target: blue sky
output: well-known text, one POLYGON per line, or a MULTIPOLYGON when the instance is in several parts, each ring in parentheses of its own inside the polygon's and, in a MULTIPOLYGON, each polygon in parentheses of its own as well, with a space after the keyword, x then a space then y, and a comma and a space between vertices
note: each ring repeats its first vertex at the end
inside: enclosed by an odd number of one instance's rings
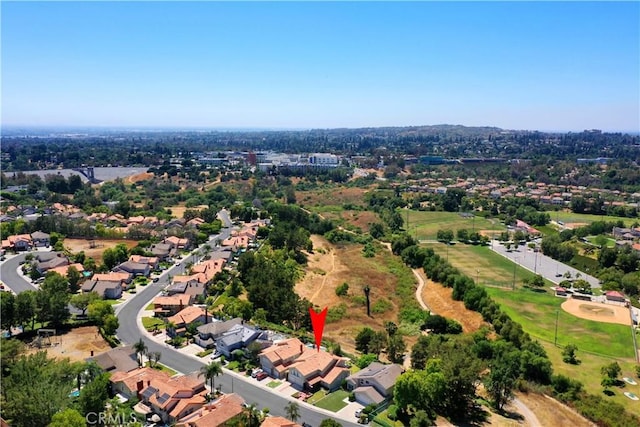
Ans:
POLYGON ((640 131, 640 2, 549 2, 481 2, 333 3, 105 2, 1 2, 2 125, 257 128, 316 128, 442 124, 487 125, 511 129, 566 130, 598 129, 628 131, 640 131))

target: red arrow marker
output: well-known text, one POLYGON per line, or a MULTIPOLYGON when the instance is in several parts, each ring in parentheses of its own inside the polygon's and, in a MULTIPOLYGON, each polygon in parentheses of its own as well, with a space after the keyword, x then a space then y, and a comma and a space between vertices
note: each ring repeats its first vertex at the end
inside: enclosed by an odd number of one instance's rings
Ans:
POLYGON ((312 325, 314 332, 316 346, 318 351, 319 351, 322 339, 323 331, 325 323, 327 312, 327 306, 318 314, 314 309, 310 307, 309 310, 312 325))

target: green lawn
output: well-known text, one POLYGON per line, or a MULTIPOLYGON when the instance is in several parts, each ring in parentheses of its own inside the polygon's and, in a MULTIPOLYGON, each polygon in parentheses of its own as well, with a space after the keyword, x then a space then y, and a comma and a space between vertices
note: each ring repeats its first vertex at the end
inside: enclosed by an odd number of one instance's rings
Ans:
POLYGON ((430 243, 423 246, 430 247, 443 258, 447 259, 455 267, 474 280, 478 279, 480 283, 490 286, 508 287, 511 288, 513 284, 514 267, 515 267, 516 283, 516 287, 522 286, 523 279, 534 277, 533 273, 523 268, 518 266, 506 258, 492 251, 489 247, 469 245, 461 243, 457 243, 453 245, 446 245, 442 243, 430 243))
MULTIPOLYGON (((570 365, 562 361, 562 348, 543 341, 541 343, 545 349, 554 367, 554 373, 561 374, 580 381, 584 384, 586 390, 594 394, 602 395, 600 368, 605 365, 609 364, 613 361, 611 357, 604 357, 582 352, 578 345, 577 358, 582 362, 578 365, 570 365)), ((634 386, 627 384, 623 390, 613 386, 614 396, 606 398, 611 399, 624 406, 630 412, 636 415, 640 416, 640 405, 636 402, 630 400, 623 395, 623 391, 631 391, 640 396, 640 385, 634 386)), ((635 362, 631 359, 616 359, 622 369, 622 373, 621 377, 635 377, 635 362)))
POLYGON ((142 323, 145 328, 145 329, 150 330, 148 329, 153 329, 157 326, 158 329, 164 329, 165 327, 165 323, 160 319, 152 317, 142 317, 142 323))
POLYGON ((578 318, 562 310, 560 306, 564 299, 555 297, 550 293, 540 293, 525 289, 510 290, 494 288, 486 288, 489 294, 513 320, 522 325, 523 329, 536 339, 554 344, 556 316, 558 321, 557 345, 562 346, 572 343, 576 345, 583 351, 610 358, 634 359, 634 349, 630 326, 592 321, 578 318))
POLYGON ((271 382, 267 383, 267 386, 271 388, 274 388, 282 384, 282 382, 280 381, 275 380, 273 381, 269 381, 271 382))
MULTIPOLYGON (((177 375, 177 371, 174 370, 166 366, 159 363, 155 363, 154 369, 165 372, 171 376, 177 375)), ((146 362, 144 366, 150 367, 150 362, 146 362)))
MULTIPOLYGON (((616 241, 615 243, 615 239, 610 238, 606 236, 602 235, 602 237, 604 237, 606 246, 610 248, 615 247, 616 241)), ((585 239, 589 242, 595 245, 599 245, 598 241, 600 236, 587 236, 585 239)))
POLYGON ((306 402, 313 405, 325 397, 327 394, 326 390, 322 389, 320 389, 320 390, 316 392, 306 400, 306 402))
POLYGON ((148 304, 145 308, 145 310, 152 310, 154 309, 154 305, 155 304, 152 303, 148 304))
POLYGON ((348 405, 344 400, 348 397, 349 393, 343 390, 338 390, 329 394, 325 397, 315 403, 315 406, 332 411, 332 412, 336 412, 348 405))
POLYGON ((405 222, 405 227, 412 236, 416 237, 420 240, 435 240, 438 229, 453 230, 455 234, 458 229, 466 228, 471 232, 474 228, 476 231, 485 230, 492 230, 498 233, 507 229, 506 227, 497 220, 489 220, 481 217, 467 218, 462 217, 459 213, 406 210, 401 210, 402 217, 405 222))
POLYGON ((551 220, 556 221, 561 221, 567 223, 590 223, 596 221, 615 221, 622 220, 626 226, 630 226, 637 219, 622 217, 603 215, 579 214, 571 212, 567 212, 563 211, 559 212, 551 211, 546 211, 550 216, 551 220))

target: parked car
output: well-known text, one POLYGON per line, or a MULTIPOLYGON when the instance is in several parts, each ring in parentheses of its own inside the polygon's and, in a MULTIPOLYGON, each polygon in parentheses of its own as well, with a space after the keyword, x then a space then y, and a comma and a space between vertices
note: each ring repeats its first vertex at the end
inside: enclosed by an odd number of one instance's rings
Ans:
POLYGON ((260 368, 256 368, 252 370, 251 375, 254 378, 256 378, 259 373, 263 372, 264 371, 260 368))
POLYGON ((362 409, 359 409, 355 411, 355 416, 356 418, 360 418, 360 417, 362 414, 362 409))
POLYGON ((259 381, 260 381, 264 379, 268 376, 267 373, 263 372, 261 372, 257 374, 255 378, 259 381))

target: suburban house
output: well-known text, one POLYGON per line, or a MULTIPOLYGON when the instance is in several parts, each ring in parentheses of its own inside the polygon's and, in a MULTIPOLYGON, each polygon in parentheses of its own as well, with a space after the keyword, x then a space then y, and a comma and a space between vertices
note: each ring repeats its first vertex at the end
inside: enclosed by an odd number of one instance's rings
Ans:
POLYGON ((197 217, 188 221, 186 224, 193 227, 197 228, 206 222, 202 219, 197 217))
POLYGON ((198 334, 194 339, 196 344, 204 348, 211 348, 215 346, 215 341, 226 332, 236 325, 241 325, 244 321, 240 318, 236 318, 225 321, 220 321, 216 320, 198 327, 198 334))
POLYGON ((37 255, 37 261, 35 264, 36 269, 40 274, 44 274, 49 270, 53 268, 70 265, 69 259, 61 253, 52 252, 50 253, 42 253, 37 255))
POLYGON ((63 276, 64 277, 66 277, 68 273, 68 269, 72 267, 74 268, 80 273, 84 272, 84 267, 82 264, 78 263, 73 263, 75 264, 70 264, 52 268, 47 271, 50 272, 55 272, 63 276))
POLYGON ((130 262, 142 264, 147 264, 151 270, 158 270, 159 268, 159 261, 158 257, 149 257, 138 255, 131 255, 129 259, 130 262))
POLYGON ((153 379, 167 380, 170 376, 166 373, 149 367, 142 367, 127 372, 119 371, 113 373, 110 379, 112 390, 115 394, 120 394, 129 400, 134 397, 141 399, 141 391, 150 384, 153 379))
POLYGON ((168 244, 170 245, 172 249, 179 250, 184 250, 189 248, 189 240, 185 238, 180 238, 175 236, 171 236, 164 239, 162 243, 168 244))
POLYGON ((223 248, 222 250, 218 250, 211 253, 210 255, 210 259, 215 260, 219 259, 223 260, 227 262, 231 260, 233 256, 232 252, 230 250, 226 250, 223 248))
POLYGON ((192 267, 191 271, 193 275, 198 275, 198 280, 204 283, 211 281, 215 276, 215 275, 223 270, 224 265, 226 261, 223 259, 210 259, 192 267))
POLYGON ((83 293, 96 292, 101 298, 106 299, 117 299, 121 298, 123 290, 122 283, 121 281, 112 281, 96 280, 93 278, 82 283, 81 289, 83 293))
POLYGON ((172 316, 184 309, 186 307, 192 304, 193 300, 192 296, 182 294, 184 295, 160 296, 156 297, 153 301, 154 307, 154 312, 156 316, 159 315, 166 317, 172 316))
POLYGON ((301 427, 300 425, 290 420, 283 417, 277 416, 271 416, 265 418, 260 427, 301 427))
POLYGON ((244 348, 248 345, 256 340, 262 335, 262 331, 258 331, 252 327, 242 324, 234 326, 217 339, 216 340, 216 350, 227 357, 231 357, 231 353, 235 350, 244 348))
POLYGON ((176 377, 164 377, 152 378, 146 385, 140 393, 142 402, 151 408, 153 412, 159 415, 163 422, 173 424, 179 419, 184 417, 192 413, 202 407, 206 402, 205 397, 207 393, 204 382, 204 378, 197 373, 176 377))
POLYGON ((290 368, 288 373, 287 380, 295 387, 301 390, 316 390, 319 386, 332 391, 340 387, 342 381, 348 377, 350 373, 347 363, 347 359, 335 356, 322 350, 318 351, 306 347, 304 353, 297 358, 290 368))
POLYGON ((393 388, 398 377, 402 374, 403 370, 402 366, 396 364, 386 365, 376 362, 372 362, 368 367, 357 372, 347 377, 346 382, 348 390, 354 392, 355 397, 358 402, 364 405, 379 404, 393 395, 393 388))
POLYGON ((31 237, 34 246, 39 247, 48 247, 50 244, 50 235, 46 233, 39 231, 37 231, 33 233, 32 232, 31 237))
POLYGON ((141 276, 148 277, 151 270, 149 264, 141 263, 130 261, 126 261, 113 268, 113 271, 117 272, 121 271, 129 273, 134 276, 141 276))
POLYGON ((180 294, 186 294, 195 297, 199 295, 205 295, 206 291, 205 283, 199 281, 197 275, 179 275, 174 277, 172 283, 166 290, 169 295, 180 294))
POLYGON ((151 246, 151 253, 161 261, 166 260, 172 253, 172 246, 167 243, 159 243, 151 246))
POLYGON ((126 288, 128 283, 130 283, 133 277, 130 273, 124 272, 111 272, 107 273, 97 273, 92 276, 92 280, 103 281, 111 281, 120 282, 123 288, 126 288))
POLYGON ((289 368, 294 361, 304 352, 305 348, 304 344, 297 338, 292 338, 275 343, 262 351, 259 355, 260 365, 264 372, 274 378, 279 379, 285 378, 289 368))
POLYGON ((22 251, 29 250, 33 244, 31 236, 28 234, 23 234, 19 235, 15 235, 9 236, 4 241, 3 239, 1 244, 3 249, 8 250, 18 251, 22 251))
POLYGON ((204 325, 208 320, 208 316, 206 311, 204 308, 196 306, 188 306, 174 315, 167 318, 168 322, 174 325, 173 327, 167 327, 167 333, 170 337, 181 336, 186 332, 187 325, 197 322, 204 325))
POLYGON ((223 241, 222 244, 223 246, 230 247, 232 251, 236 252, 244 248, 246 249, 249 245, 251 243, 251 239, 247 236, 231 236, 223 241))
POLYGON ((129 372, 138 369, 137 353, 133 350, 133 346, 129 345, 124 347, 117 347, 93 357, 87 360, 93 361, 106 372, 129 372))
POLYGON ((216 400, 206 404, 192 413, 181 418, 175 423, 176 427, 216 427, 226 425, 230 421, 242 414, 244 407, 244 400, 237 394, 232 393, 223 395, 216 400))

